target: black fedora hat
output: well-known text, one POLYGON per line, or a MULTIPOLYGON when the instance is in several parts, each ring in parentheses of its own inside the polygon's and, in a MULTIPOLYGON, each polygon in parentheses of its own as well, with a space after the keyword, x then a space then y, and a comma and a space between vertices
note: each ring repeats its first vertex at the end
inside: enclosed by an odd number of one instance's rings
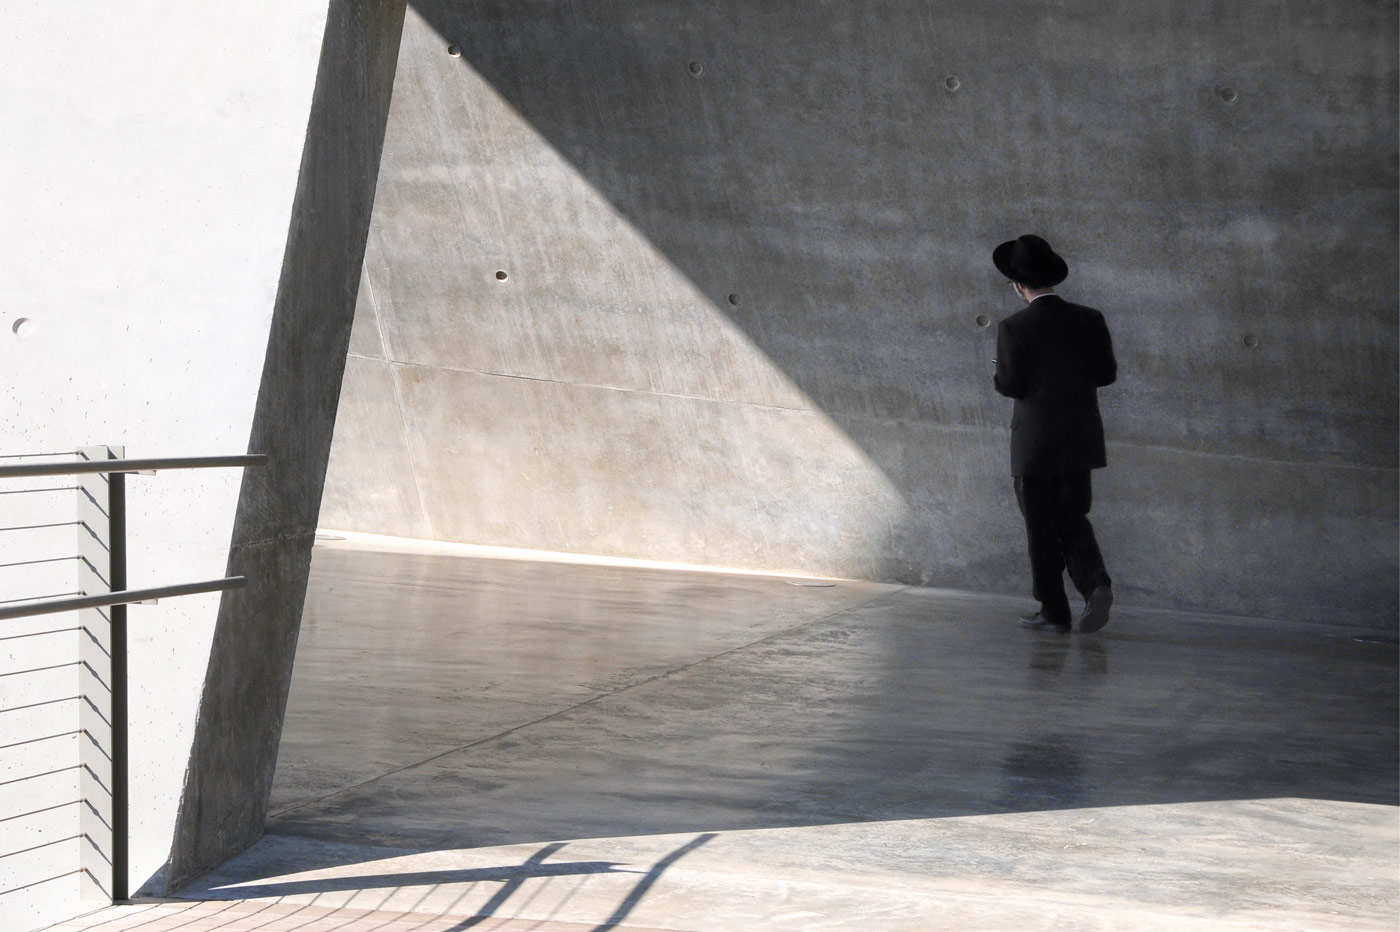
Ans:
POLYGON ((1065 280, 1068 274, 1068 266, 1043 238, 1035 235, 1023 235, 1014 240, 1002 243, 993 251, 993 261, 997 269, 1010 280, 1034 289, 1052 287, 1065 280))

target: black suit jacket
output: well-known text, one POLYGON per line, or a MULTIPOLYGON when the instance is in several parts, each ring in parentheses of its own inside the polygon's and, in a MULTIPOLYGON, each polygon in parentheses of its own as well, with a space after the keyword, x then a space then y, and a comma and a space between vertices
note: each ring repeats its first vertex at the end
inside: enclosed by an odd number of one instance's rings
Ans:
POLYGON ((1003 320, 998 328, 995 386, 1000 393, 1015 400, 1011 428, 1011 472, 1017 476, 1066 473, 1106 467, 1104 433, 1097 400, 1097 389, 1110 384, 1116 379, 1116 365, 1110 335, 1102 314, 1094 309, 1070 303, 1053 294, 1036 299, 1023 310, 1003 320))

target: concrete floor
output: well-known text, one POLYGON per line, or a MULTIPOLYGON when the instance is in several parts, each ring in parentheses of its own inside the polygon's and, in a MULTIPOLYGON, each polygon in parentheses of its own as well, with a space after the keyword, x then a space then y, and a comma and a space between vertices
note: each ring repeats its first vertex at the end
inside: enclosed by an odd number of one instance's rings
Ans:
POLYGON ((1390 929, 1400 920, 1396 644, 1355 640, 1353 630, 1138 611, 1122 605, 1101 634, 1063 636, 1025 631, 1015 621, 1028 602, 885 585, 484 558, 443 553, 375 552, 351 541, 317 546, 266 839, 183 893, 190 898, 249 900, 328 911, 355 929, 414 913, 426 928, 493 928, 592 929, 651 928, 711 932, 813 930, 1390 929), (360 910, 389 911, 356 925, 360 910))

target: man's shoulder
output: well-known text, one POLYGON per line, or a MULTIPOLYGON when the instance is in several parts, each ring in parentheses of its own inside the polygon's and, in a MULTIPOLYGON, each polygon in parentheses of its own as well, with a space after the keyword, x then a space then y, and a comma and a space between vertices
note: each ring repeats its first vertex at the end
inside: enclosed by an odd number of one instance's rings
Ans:
POLYGON ((1088 316, 1103 317, 1102 313, 1095 308, 1066 300, 1057 296, 1049 296, 1055 300, 1047 308, 1053 308, 1058 311, 1088 316))
POLYGON ((1001 325, 1012 329, 1026 325, 1034 319, 1033 306, 1029 305, 1002 319, 1001 325))
POLYGON ((1102 321, 1105 316, 1095 308, 1068 301, 1057 295, 1051 294, 1033 301, 1025 307, 1003 319, 1000 324, 1010 330, 1038 329, 1044 327, 1056 328, 1056 322, 1063 323, 1070 319, 1083 319, 1087 318, 1102 321))
POLYGON ((1066 300, 1055 294, 1033 302, 1026 310, 1035 310, 1035 305, 1041 305, 1038 317, 1046 326, 1056 326, 1056 322, 1062 325, 1073 322, 1081 326, 1107 326, 1105 316, 1098 309, 1066 300))

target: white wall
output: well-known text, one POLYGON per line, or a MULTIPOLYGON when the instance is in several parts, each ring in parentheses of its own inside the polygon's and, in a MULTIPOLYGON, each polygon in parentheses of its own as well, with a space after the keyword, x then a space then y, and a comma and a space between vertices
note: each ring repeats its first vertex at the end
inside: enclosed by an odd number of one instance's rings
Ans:
MULTIPOLYGON (((123 444, 131 456, 209 455, 245 452, 263 365, 326 18, 326 0, 254 0, 237 4, 72 1, 59 4, 8 4, 0 42, 0 318, 0 454, 73 450, 93 442, 123 444)), ((131 890, 136 891, 166 860, 218 603, 214 594, 131 608, 131 890)), ((222 577, 241 479, 237 470, 219 470, 129 478, 130 587, 222 577)), ((5 929, 30 928, 75 911, 70 880, 33 886, 0 899, 5 929)), ((70 662, 73 644, 52 642, 54 662, 70 662)), ((20 597, 35 578, 0 577, 20 597)), ((10 876, 0 890, 42 879, 10 876)), ((0 525, 10 525, 5 497, 0 496, 0 525)), ((71 717, 72 708, 60 704, 52 715, 71 717)), ((0 562, 23 545, 11 541, 0 562)), ((0 714, 12 732, 19 719, 0 714)), ((19 700, 0 692, 6 708, 19 700)), ((0 806, 21 805, 0 794, 0 806)), ((24 728, 54 724, 27 720, 24 728)))

